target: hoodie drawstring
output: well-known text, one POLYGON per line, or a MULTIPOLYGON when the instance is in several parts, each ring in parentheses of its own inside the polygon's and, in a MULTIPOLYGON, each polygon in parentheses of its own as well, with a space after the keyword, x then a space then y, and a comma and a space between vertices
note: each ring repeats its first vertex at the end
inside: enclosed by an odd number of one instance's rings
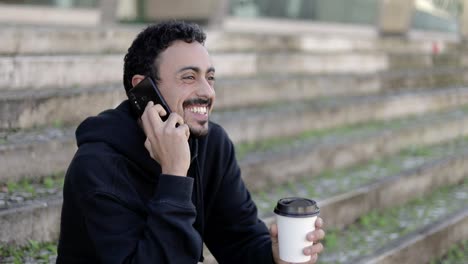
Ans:
MULTIPOLYGON (((202 239, 202 245, 203 241, 204 233, 204 208, 203 187, 202 178, 200 174, 200 170, 198 157, 198 139, 194 138, 195 139, 190 139, 190 147, 192 154, 191 164, 195 161, 196 168, 195 166, 195 173, 194 177, 196 194, 196 202, 197 214, 195 223, 195 227, 200 233, 202 239)), ((204 262, 203 249, 203 245, 202 248, 199 262, 204 262)))

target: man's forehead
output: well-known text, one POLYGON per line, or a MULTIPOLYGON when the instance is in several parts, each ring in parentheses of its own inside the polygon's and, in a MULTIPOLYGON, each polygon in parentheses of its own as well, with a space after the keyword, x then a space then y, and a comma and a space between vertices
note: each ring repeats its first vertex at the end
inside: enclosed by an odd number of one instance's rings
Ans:
POLYGON ((180 72, 183 69, 190 70, 190 68, 197 68, 202 71, 210 71, 214 69, 211 58, 208 52, 204 46, 196 41, 189 43, 182 41, 176 41, 160 54, 160 67, 162 63, 162 66, 170 67, 180 72))

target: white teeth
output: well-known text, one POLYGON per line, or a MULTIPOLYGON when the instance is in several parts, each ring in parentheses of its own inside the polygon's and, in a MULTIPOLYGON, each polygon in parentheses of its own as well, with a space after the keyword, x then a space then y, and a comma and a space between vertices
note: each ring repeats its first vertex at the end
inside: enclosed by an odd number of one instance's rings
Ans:
POLYGON ((207 114, 208 108, 206 107, 191 107, 193 108, 189 108, 189 111, 200 114, 207 114))

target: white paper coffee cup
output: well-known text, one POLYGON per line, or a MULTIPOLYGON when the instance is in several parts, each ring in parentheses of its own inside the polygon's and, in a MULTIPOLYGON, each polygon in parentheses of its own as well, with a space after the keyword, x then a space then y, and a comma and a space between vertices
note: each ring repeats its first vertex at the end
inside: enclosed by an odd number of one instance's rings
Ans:
POLYGON ((311 256, 308 256, 303 253, 304 248, 312 245, 312 243, 306 239, 307 234, 315 229, 315 222, 320 211, 315 201, 309 199, 294 197, 289 198, 284 198, 279 200, 275 208, 276 220, 278 228, 279 252, 279 256, 281 260, 295 263, 306 262, 310 260, 311 256))

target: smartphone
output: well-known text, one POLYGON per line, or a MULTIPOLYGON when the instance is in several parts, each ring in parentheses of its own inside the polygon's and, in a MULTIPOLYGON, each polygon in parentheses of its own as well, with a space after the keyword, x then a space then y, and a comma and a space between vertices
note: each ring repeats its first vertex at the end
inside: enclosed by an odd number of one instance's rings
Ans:
POLYGON ((144 79, 134 87, 127 92, 127 95, 133 111, 137 117, 141 117, 148 103, 152 100, 155 105, 160 104, 165 110, 167 114, 161 117, 162 121, 166 121, 171 111, 168 105, 164 99, 157 86, 153 79, 151 77, 147 77, 144 79))

